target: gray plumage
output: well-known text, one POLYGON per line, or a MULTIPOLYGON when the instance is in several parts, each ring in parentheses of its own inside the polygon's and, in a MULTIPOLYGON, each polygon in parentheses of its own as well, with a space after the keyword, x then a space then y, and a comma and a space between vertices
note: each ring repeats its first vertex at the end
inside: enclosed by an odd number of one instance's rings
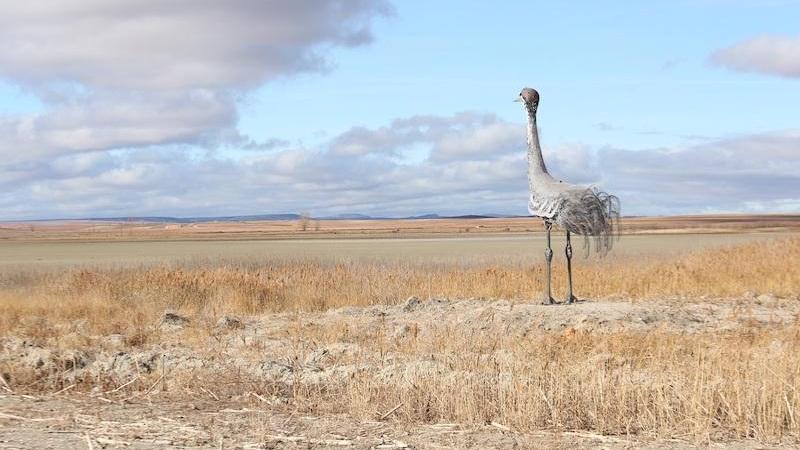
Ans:
POLYGON ((592 187, 568 184, 556 179, 550 175, 544 162, 539 141, 536 118, 539 102, 539 92, 530 88, 524 88, 520 94, 520 101, 524 104, 528 117, 528 173, 530 194, 528 208, 531 215, 541 217, 545 222, 561 226, 568 232, 585 236, 584 243, 588 253, 590 238, 595 243, 594 250, 601 255, 606 253, 612 248, 614 239, 617 235, 620 215, 620 203, 617 197, 592 187))

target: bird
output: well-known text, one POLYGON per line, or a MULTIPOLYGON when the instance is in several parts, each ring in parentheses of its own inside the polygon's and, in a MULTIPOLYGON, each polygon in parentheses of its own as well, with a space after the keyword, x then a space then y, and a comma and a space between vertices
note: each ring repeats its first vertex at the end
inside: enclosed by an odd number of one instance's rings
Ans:
POLYGON ((618 237, 620 210, 620 201, 618 197, 600 190, 593 186, 583 186, 566 183, 553 177, 545 165, 539 140, 536 116, 541 95, 534 89, 526 87, 522 89, 516 101, 522 103, 527 113, 527 153, 529 192, 528 210, 531 215, 543 219, 546 232, 547 249, 545 249, 546 273, 544 304, 555 304, 551 290, 551 264, 553 253, 551 246, 551 230, 554 224, 566 230, 566 242, 565 253, 567 261, 568 281, 568 290, 565 303, 570 304, 576 301, 577 297, 573 295, 571 234, 583 235, 585 248, 588 254, 592 247, 589 240, 594 241, 594 250, 601 255, 605 255, 613 246, 614 239, 618 237))

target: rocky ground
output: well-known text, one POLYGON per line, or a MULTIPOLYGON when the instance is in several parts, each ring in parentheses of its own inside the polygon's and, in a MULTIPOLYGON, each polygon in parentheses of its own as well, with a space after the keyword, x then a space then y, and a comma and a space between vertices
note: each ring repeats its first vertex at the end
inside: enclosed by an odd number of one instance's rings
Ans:
MULTIPOLYGON (((594 333, 661 330, 685 334, 714 331, 727 332, 746 327, 780 326, 796 322, 800 309, 799 299, 780 299, 766 294, 739 299, 669 299, 635 302, 609 299, 554 306, 482 300, 423 300, 412 298, 397 306, 348 307, 319 313, 262 315, 257 317, 222 317, 210 324, 178 313, 165 313, 160 322, 152 326, 153 336, 137 343, 122 335, 92 336, 79 324, 71 324, 56 341, 9 336, 1 338, 0 367, 5 371, 0 393, 0 448, 380 448, 694 448, 696 440, 601 435, 586 432, 552 431, 522 433, 500 423, 474 424, 434 423, 415 425, 397 419, 390 408, 382 414, 356 418, 338 414, 306 415, 288 406, 281 389, 265 395, 264 385, 291 386, 299 380, 312 385, 338 382, 365 370, 385 379, 425 371, 435 374, 444 369, 440 360, 412 359, 391 345, 384 349, 376 340, 393 342, 444 335, 450 330, 524 338, 543 333, 588 331, 594 333), (41 386, 24 384, 17 374, 38 373, 41 386), (224 384, 233 378, 240 384, 253 383, 253 389, 228 390, 224 384), (217 380, 200 379, 211 373, 219 374, 217 380)), ((709 445, 730 448, 767 448, 753 440, 709 445)))

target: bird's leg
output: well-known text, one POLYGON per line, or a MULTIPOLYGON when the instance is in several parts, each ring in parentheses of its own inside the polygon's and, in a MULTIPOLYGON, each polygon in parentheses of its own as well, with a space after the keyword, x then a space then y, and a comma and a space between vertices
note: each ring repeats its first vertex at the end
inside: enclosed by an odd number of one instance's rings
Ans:
POLYGON ((566 233, 566 246, 565 251, 567 263, 568 275, 568 293, 566 303, 570 304, 574 302, 576 298, 573 294, 572 274, 571 267, 572 250, 570 233, 568 230, 566 233))
POLYGON ((551 264, 553 253, 551 246, 551 234, 552 222, 545 220, 546 235, 547 247, 545 251, 546 265, 546 288, 544 304, 553 304, 554 302, 553 298, 551 294, 551 264))

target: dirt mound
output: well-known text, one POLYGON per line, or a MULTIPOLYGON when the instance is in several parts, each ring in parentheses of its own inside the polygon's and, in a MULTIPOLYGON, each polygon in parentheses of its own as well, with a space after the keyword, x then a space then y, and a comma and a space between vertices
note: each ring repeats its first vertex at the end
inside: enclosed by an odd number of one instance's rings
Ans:
MULTIPOLYGON (((456 329, 461 333, 490 333, 521 338, 532 337, 541 333, 582 331, 596 333, 623 331, 643 332, 661 330, 683 333, 722 332, 748 327, 785 325, 794 322, 800 313, 800 301, 772 297, 766 301, 747 299, 722 301, 688 302, 671 299, 656 302, 584 301, 571 305, 541 305, 471 299, 449 300, 439 299, 423 300, 413 297, 396 306, 378 305, 364 308, 350 307, 299 316, 288 314, 269 314, 248 321, 224 316, 217 321, 212 334, 200 348, 182 343, 181 330, 191 330, 192 320, 174 313, 166 313, 154 331, 162 333, 158 344, 143 348, 126 346, 123 336, 113 335, 93 338, 99 345, 76 348, 40 344, 12 337, 2 340, 1 364, 20 365, 33 372, 66 380, 110 378, 124 380, 162 370, 171 374, 188 373, 198 369, 223 373, 233 370, 249 378, 290 384, 300 378, 305 382, 325 383, 345 379, 358 371, 378 369, 372 365, 394 355, 378 355, 355 342, 303 343, 300 349, 288 333, 300 321, 305 328, 328 329, 347 325, 360 335, 381 335, 392 341, 416 338, 434 339, 456 329)), ((411 367, 380 369, 386 373, 412 371, 438 371, 436 366, 427 363, 411 367)))
POLYGON ((663 299, 656 301, 580 301, 571 305, 544 305, 529 303, 513 303, 506 300, 491 301, 472 299, 450 300, 439 299, 423 300, 413 297, 399 306, 374 306, 366 308, 341 308, 322 315, 321 320, 343 320, 357 317, 365 319, 380 317, 404 335, 410 324, 429 328, 438 324, 452 324, 460 328, 470 328, 478 330, 497 329, 523 337, 531 333, 555 331, 570 329, 603 332, 627 330, 642 331, 657 329, 689 333, 732 330, 744 326, 792 323, 800 312, 800 303, 795 299, 784 299, 763 295, 754 300, 749 298, 696 302, 679 299, 663 299))

